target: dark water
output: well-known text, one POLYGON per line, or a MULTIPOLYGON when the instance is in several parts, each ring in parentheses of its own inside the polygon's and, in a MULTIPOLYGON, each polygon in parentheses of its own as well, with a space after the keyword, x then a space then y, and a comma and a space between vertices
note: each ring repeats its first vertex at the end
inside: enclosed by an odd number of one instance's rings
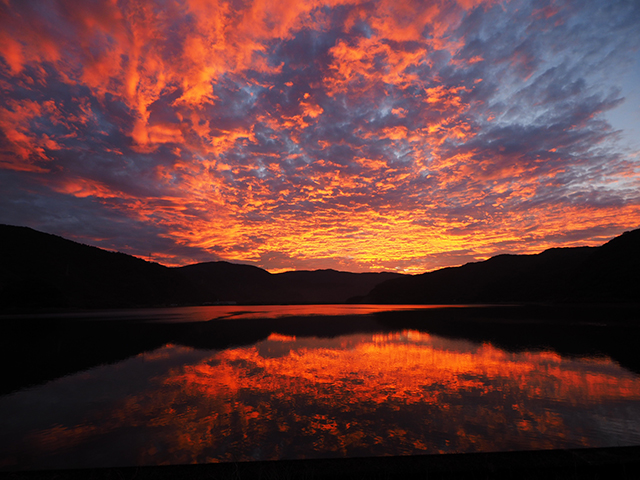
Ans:
MULTIPOLYGON (((519 450, 640 445, 640 376, 616 360, 606 333, 623 328, 620 339, 637 332, 636 328, 570 321, 557 325, 535 315, 522 319, 491 310, 469 317, 464 309, 445 309, 434 312, 407 307, 384 313, 385 307, 208 307, 142 312, 151 336, 158 321, 189 326, 171 332, 172 340, 132 355, 0 396, 0 466, 6 470, 198 463, 225 461, 519 450), (542 332, 557 339, 546 344, 534 341, 542 332), (562 340, 567 333, 573 342, 562 340)), ((136 316, 135 312, 120 313, 130 322, 136 316)))

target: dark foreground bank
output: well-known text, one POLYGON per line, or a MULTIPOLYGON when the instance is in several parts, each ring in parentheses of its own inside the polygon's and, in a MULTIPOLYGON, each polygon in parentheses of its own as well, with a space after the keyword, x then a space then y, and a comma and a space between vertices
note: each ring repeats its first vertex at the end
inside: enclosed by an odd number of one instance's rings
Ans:
POLYGON ((28 472, 0 472, 1 479, 30 480, 108 480, 219 479, 263 479, 267 480, 292 479, 412 479, 543 479, 597 479, 614 478, 620 480, 640 478, 640 447, 614 447, 606 448, 537 451, 433 455, 398 457, 359 458, 274 461, 143 467, 65 470, 28 472))

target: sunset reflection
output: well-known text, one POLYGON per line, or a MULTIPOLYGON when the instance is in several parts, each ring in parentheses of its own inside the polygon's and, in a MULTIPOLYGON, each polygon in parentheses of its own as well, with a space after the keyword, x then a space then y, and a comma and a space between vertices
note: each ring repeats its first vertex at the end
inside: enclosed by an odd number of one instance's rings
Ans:
POLYGON ((170 345, 134 360, 145 367, 167 361, 167 367, 151 378, 147 386, 76 423, 58 424, 28 434, 27 442, 41 454, 53 455, 92 444, 100 437, 131 429, 150 435, 139 441, 129 461, 140 465, 252 460, 518 450, 634 444, 640 443, 640 379, 608 358, 567 358, 551 351, 508 352, 490 345, 447 339, 411 329, 392 333, 357 334, 324 339, 273 334, 253 346, 211 353, 170 345))

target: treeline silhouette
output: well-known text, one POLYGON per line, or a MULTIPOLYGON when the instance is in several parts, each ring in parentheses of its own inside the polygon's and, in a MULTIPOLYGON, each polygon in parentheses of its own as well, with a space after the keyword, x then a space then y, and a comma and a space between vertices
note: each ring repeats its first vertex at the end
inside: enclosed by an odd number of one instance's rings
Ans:
POLYGON ((170 268, 122 253, 110 252, 24 227, 0 225, 0 310, 9 311, 48 309, 84 309, 179 305, 197 305, 233 302, 240 304, 311 304, 344 303, 447 304, 498 303, 618 303, 639 302, 640 295, 640 229, 625 233, 598 247, 553 248, 536 255, 499 255, 488 260, 411 276, 394 273, 353 273, 330 270, 301 271, 272 274, 258 267, 222 262, 208 262, 176 268, 170 268))
POLYGON ((402 276, 395 273, 353 273, 331 270, 301 271, 272 274, 258 267, 222 262, 211 262, 172 268, 121 253, 111 252, 24 227, 0 225, 0 310, 30 310, 48 308, 78 308, 82 309, 180 305, 196 305, 235 302, 239 304, 313 304, 344 303, 349 297, 367 294, 379 282, 402 276))
POLYGON ((419 275, 388 280, 378 285, 367 295, 351 299, 351 303, 434 304, 462 304, 524 302, 529 303, 545 302, 554 303, 640 303, 640 228, 623 234, 598 247, 553 248, 536 255, 499 255, 482 262, 471 263, 458 267, 447 268, 419 275))

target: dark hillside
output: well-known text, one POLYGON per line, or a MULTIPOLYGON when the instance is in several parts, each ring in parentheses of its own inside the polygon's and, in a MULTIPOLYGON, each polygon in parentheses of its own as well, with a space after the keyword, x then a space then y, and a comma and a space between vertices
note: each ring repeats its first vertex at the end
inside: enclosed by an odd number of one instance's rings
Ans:
POLYGON ((618 302, 631 301, 640 302, 640 229, 626 232, 598 248, 590 258, 576 269, 571 278, 572 299, 587 301, 591 298, 596 298, 605 302, 618 302))
POLYGON ((364 295, 381 282, 390 279, 403 276, 395 273, 358 273, 340 272, 335 270, 327 269, 328 270, 287 272, 275 275, 274 295, 281 295, 285 292, 298 303, 343 303, 353 296, 364 295))
POLYGON ((124 308, 140 306, 191 305, 231 302, 242 304, 288 304, 343 303, 349 300, 362 303, 416 303, 439 304, 536 302, 572 303, 579 302, 639 302, 640 295, 640 230, 628 232, 599 247, 554 248, 535 255, 499 255, 484 261, 413 276, 405 276, 394 273, 353 273, 330 270, 303 271, 272 274, 255 266, 218 262, 209 262, 177 268, 170 268, 121 253, 110 252, 23 227, 0 225, 0 308, 4 310, 52 308, 124 308))
POLYGON ((467 264, 459 267, 447 268, 415 276, 386 281, 376 287, 367 295, 359 300, 364 303, 412 303, 445 304, 523 302, 639 302, 640 296, 640 229, 624 234, 599 247, 554 248, 535 255, 500 255, 481 262, 467 264))
POLYGON ((348 298, 358 295, 364 295, 381 282, 401 275, 393 273, 353 273, 331 270, 297 271, 274 274, 253 266, 232 264, 225 262, 211 262, 176 268, 198 290, 199 297, 221 301, 234 301, 238 303, 267 304, 301 304, 344 303, 348 298))
POLYGON ((481 303, 527 301, 537 301, 542 298, 549 300, 564 301, 567 297, 566 286, 574 269, 592 253, 589 247, 572 249, 552 249, 536 255, 500 255, 482 262, 470 263, 460 267, 447 268, 412 277, 385 282, 374 289, 363 301, 370 301, 374 303, 481 303))
POLYGON ((262 291, 271 283, 272 274, 260 268, 248 265, 234 264, 227 262, 208 262, 172 269, 194 286, 194 290, 201 302, 209 303, 231 301, 239 303, 255 303, 256 298, 261 296, 262 291))
POLYGON ((365 294, 382 281, 400 276, 394 273, 373 273, 359 274, 329 270, 307 271, 272 274, 258 267, 224 262, 210 262, 175 268, 170 268, 121 253, 110 252, 24 227, 0 225, 0 308, 6 311, 51 308, 65 309, 124 308, 143 306, 194 305, 230 302, 245 304, 343 303, 350 297, 365 294))
POLYGON ((124 307, 161 304, 182 300, 190 291, 189 286, 166 267, 127 255, 80 244, 57 236, 39 232, 29 228, 0 225, 0 306, 7 308, 60 307, 93 308, 124 307))

